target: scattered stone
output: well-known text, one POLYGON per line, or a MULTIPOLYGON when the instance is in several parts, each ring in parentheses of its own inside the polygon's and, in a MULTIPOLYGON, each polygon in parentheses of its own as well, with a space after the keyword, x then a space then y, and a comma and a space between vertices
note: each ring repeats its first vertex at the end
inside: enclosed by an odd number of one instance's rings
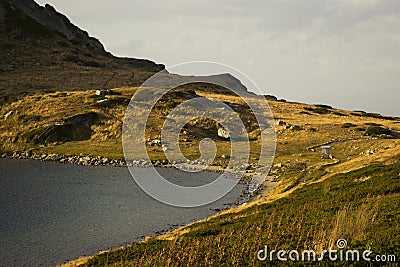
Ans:
POLYGON ((369 151, 366 151, 365 155, 371 155, 375 153, 375 151, 371 150, 367 150, 369 151))
POLYGON ((108 101, 108 99, 103 99, 96 101, 96 103, 102 103, 108 101))
POLYGON ((6 114, 4 115, 4 119, 7 120, 9 116, 11 116, 13 113, 12 109, 11 111, 10 111, 6 114))
POLYGON ((14 71, 16 69, 15 65, 11 64, 7 66, 7 70, 10 71, 14 71))
POLYGON ((161 140, 159 139, 150 139, 150 138, 146 141, 148 141, 149 145, 161 145, 161 140))
POLYGON ((225 139, 229 139, 230 137, 230 135, 229 131, 224 128, 219 128, 218 131, 218 136, 225 139))
POLYGON ((111 90, 96 90, 95 94, 98 96, 102 96, 109 95, 113 94, 113 91, 111 90))
POLYGON ((53 155, 49 155, 49 159, 53 161, 60 161, 62 157, 60 155, 56 154, 51 154, 53 155))

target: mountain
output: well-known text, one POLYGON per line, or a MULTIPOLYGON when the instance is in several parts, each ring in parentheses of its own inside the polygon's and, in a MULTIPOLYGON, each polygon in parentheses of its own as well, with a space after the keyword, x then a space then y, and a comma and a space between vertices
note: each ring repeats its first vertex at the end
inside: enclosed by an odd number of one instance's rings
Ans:
MULTIPOLYGON (((270 262, 257 261, 256 255, 266 256, 266 248, 299 251, 314 249, 319 253, 324 249, 336 249, 338 240, 346 241, 348 251, 373 251, 374 255, 400 255, 400 240, 392 237, 400 236, 400 162, 400 119, 361 111, 340 110, 326 105, 311 105, 289 102, 266 96, 273 115, 276 139, 269 143, 276 144, 274 163, 259 191, 249 202, 210 218, 189 225, 164 235, 148 238, 140 242, 81 259, 65 266, 118 266, 122 264, 136 266, 163 266, 168 261, 171 265, 216 266, 274 266, 282 263, 274 259, 270 262), (321 157, 327 145, 331 153, 328 157, 321 157)), ((262 145, 264 134, 254 112, 267 112, 259 108, 253 111, 243 98, 210 83, 218 83, 237 90, 248 90, 241 82, 230 74, 221 74, 202 77, 180 75, 168 73, 164 66, 147 60, 115 57, 105 50, 101 42, 90 36, 49 5, 42 7, 30 0, 0 0, 0 157, 28 158, 86 165, 105 165, 122 166, 126 163, 135 165, 152 163, 156 166, 172 167, 161 142, 162 130, 169 130, 165 120, 185 116, 186 110, 172 113, 180 105, 191 99, 201 97, 224 103, 239 116, 248 134, 250 151, 247 163, 242 166, 246 173, 242 181, 247 189, 242 191, 242 201, 247 201, 246 191, 250 191, 252 172, 263 164, 260 159, 264 152, 262 145), (132 97, 138 90, 137 86, 160 70, 162 78, 154 89, 164 90, 170 81, 181 84, 192 82, 162 96, 152 108, 147 109, 148 114, 134 113, 135 117, 124 116, 132 97), (122 145, 122 129, 142 115, 148 115, 145 126, 138 123, 138 128, 146 127, 144 142, 146 146, 148 159, 143 159, 140 149, 122 145), (96 94, 94 89, 113 88, 106 95, 96 94), (133 160, 126 162, 123 155, 127 150, 133 160)), ((216 121, 204 117, 200 111, 198 116, 185 123, 178 137, 179 149, 192 167, 201 164, 201 143, 206 138, 212 138, 216 148, 216 156, 208 169, 222 172, 229 164, 233 150, 230 140, 220 133, 220 126, 216 121)), ((265 107, 263 97, 245 94, 256 107, 265 107)), ((325 258, 321 265, 328 266, 334 264, 325 258)), ((26 255, 26 262, 36 255, 26 255)))
MULTIPOLYGON (((30 95, 36 93, 49 93, 59 91, 69 91, 97 89, 110 89, 118 87, 132 87, 140 85, 155 73, 165 70, 165 66, 145 59, 125 58, 116 57, 106 51, 102 43, 97 39, 92 37, 85 31, 71 23, 69 19, 50 5, 41 6, 32 0, 0 0, 0 48, 2 52, 0 56, 0 94, 1 102, 8 102, 21 95, 30 95)), ((208 75, 205 79, 211 83, 216 82, 225 86, 239 90, 247 91, 246 87, 236 78, 229 74, 208 75)), ((178 80, 186 83, 197 79, 200 77, 169 74, 166 70, 164 74, 165 81, 178 80)), ((223 88, 213 85, 202 86, 207 90, 224 90, 223 88)), ((184 89, 193 89, 191 85, 185 85, 184 89)))
POLYGON ((47 4, 43 7, 32 1, 26 0, 15 0, 11 1, 6 1, 5 8, 3 7, 6 16, 10 11, 11 15, 16 15, 14 22, 18 22, 13 26, 24 27, 26 31, 37 29, 38 31, 43 30, 43 33, 50 31, 59 33, 66 37, 70 41, 82 47, 88 48, 99 53, 106 54, 103 45, 96 39, 88 35, 88 33, 80 29, 71 23, 67 17, 57 12, 51 5, 47 4), (24 20, 24 16, 28 16, 31 20, 24 20), (18 10, 23 13, 18 14, 18 10), (44 27, 40 30, 40 26, 44 27), (29 23, 30 25, 24 24, 29 23))
POLYGON ((0 65, 0 97, 25 94, 31 94, 37 92, 66 91, 92 89, 105 89, 118 87, 139 85, 153 74, 164 69, 164 65, 155 63, 146 59, 124 58, 115 57, 105 50, 101 42, 71 23, 69 19, 55 10, 52 6, 47 4, 43 7, 32 0, 0 0, 0 65))

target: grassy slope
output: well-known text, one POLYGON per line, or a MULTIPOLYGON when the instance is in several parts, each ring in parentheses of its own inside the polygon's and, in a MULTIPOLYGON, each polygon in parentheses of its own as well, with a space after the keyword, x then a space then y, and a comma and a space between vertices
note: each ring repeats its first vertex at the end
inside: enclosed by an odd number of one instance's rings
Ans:
MULTIPOLYGON (((327 114, 320 114, 308 110, 317 107, 310 105, 269 101, 276 120, 284 120, 287 124, 300 125, 300 130, 287 129, 283 126, 277 126, 277 150, 272 174, 278 177, 275 190, 270 194, 249 205, 177 231, 164 238, 170 241, 150 240, 144 244, 134 244, 130 248, 95 257, 91 263, 100 265, 106 261, 118 263, 128 261, 133 265, 171 263, 179 266, 181 262, 194 263, 191 265, 218 263, 231 265, 253 264, 255 252, 265 244, 273 247, 290 248, 317 246, 327 248, 343 229, 354 229, 357 233, 346 233, 352 246, 369 246, 384 253, 398 252, 398 245, 388 238, 388 233, 399 235, 399 219, 396 209, 398 205, 398 164, 387 167, 373 164, 388 164, 392 161, 398 161, 398 157, 392 157, 400 154, 400 143, 398 139, 373 138, 363 135, 370 124, 379 124, 396 132, 400 132, 400 121, 373 115, 333 109, 327 114), (312 151, 307 148, 330 141, 335 160, 320 160, 320 150, 312 151), (367 215, 360 223, 353 214, 360 215, 365 211, 367 215), (364 153, 370 150, 375 151, 371 156, 364 153), (348 213, 352 220, 344 222, 348 213), (351 123, 349 129, 342 126, 351 123), (344 175, 335 175, 356 170, 344 175), (361 225, 346 225, 359 222, 361 225), (241 262, 240 255, 245 256, 241 262), (366 211, 372 209, 372 214, 366 211)), ((0 112, 1 116, 14 111, 7 119, 0 120, 1 151, 31 151, 43 153, 78 154, 122 158, 121 130, 125 106, 118 104, 120 100, 129 99, 137 88, 121 88, 114 90, 121 94, 107 97, 115 99, 115 105, 98 105, 93 91, 83 91, 34 95, 2 106, 0 112), (93 134, 90 140, 48 144, 43 147, 27 142, 26 138, 36 130, 74 115, 92 111, 102 114, 101 122, 92 126, 93 134)), ((198 95, 216 98, 226 102, 240 104, 240 100, 233 96, 199 90, 198 95)), ((197 158, 197 141, 195 138, 182 149, 188 157, 197 158)), ((153 159, 162 159, 161 148, 149 147, 153 159)), ((158 125, 168 107, 162 107, 151 124, 158 125)), ((226 143, 217 141, 222 150, 226 149, 226 143)), ((219 158, 215 164, 223 164, 225 159, 219 158)), ((256 146, 258 141, 253 141, 251 145, 256 146)))
MULTIPOLYGON (((8 118, 0 120, 0 151, 31 151, 41 153, 78 154, 119 158, 123 158, 121 143, 121 128, 126 105, 117 103, 126 103, 135 92, 137 88, 121 88, 114 90, 121 95, 106 96, 116 101, 102 104, 95 104, 99 98, 94 96, 94 91, 84 91, 56 93, 28 96, 15 102, 1 106, 0 116, 13 112, 8 118), (103 120, 92 126, 93 133, 91 139, 87 140, 47 144, 43 146, 33 144, 29 139, 38 132, 43 131, 47 125, 57 123, 70 116, 91 111, 101 114, 103 120)), ((314 107, 310 105, 270 101, 269 103, 276 119, 284 120, 288 124, 299 125, 303 130, 295 130, 285 129, 285 126, 277 126, 277 150, 274 164, 282 163, 283 167, 273 167, 273 175, 280 176, 277 190, 284 191, 294 187, 305 180, 311 181, 326 173, 324 165, 335 163, 339 159, 341 164, 367 160, 371 156, 359 155, 371 149, 378 154, 387 151, 395 151, 399 149, 398 139, 373 139, 363 134, 370 123, 380 124, 396 132, 400 132, 399 120, 391 120, 356 115, 352 112, 339 110, 333 110, 328 114, 318 114, 313 112, 303 113, 308 109, 314 107), (339 140, 332 142, 332 152, 335 157, 336 161, 330 160, 320 161, 320 150, 313 151, 306 149, 312 146, 335 140, 339 140), (348 128, 342 128, 345 123, 350 123, 355 126, 348 128)), ((152 132, 162 124, 167 105, 156 111, 150 123, 149 137, 155 138, 160 136, 152 132)), ((191 142, 182 143, 181 149, 186 156, 193 159, 199 156, 198 145, 199 138, 192 138, 191 142)), ((199 95, 210 97, 230 103, 241 105, 240 98, 211 92, 197 91, 199 95)), ((229 160, 221 158, 221 154, 228 154, 229 142, 217 140, 218 150, 216 165, 223 165, 229 160)), ((162 160, 164 156, 160 147, 149 147, 149 152, 153 160, 162 160)), ((251 141, 251 147, 257 147, 259 141, 251 141)), ((252 156, 250 161, 255 162, 256 156, 252 156)), ((197 127, 192 131, 198 131, 197 127)))
POLYGON ((338 174, 322 182, 305 186, 286 197, 269 203, 262 203, 248 208, 214 217, 205 221, 192 224, 171 239, 152 238, 143 243, 136 243, 121 249, 97 255, 82 266, 265 266, 256 260, 257 251, 267 245, 272 249, 313 249, 318 252, 324 249, 334 248, 335 241, 339 238, 348 239, 348 248, 364 250, 371 249, 375 253, 400 255, 400 243, 397 237, 400 235, 400 213, 398 209, 400 202, 400 170, 399 155, 384 164, 375 164, 344 174, 338 174))

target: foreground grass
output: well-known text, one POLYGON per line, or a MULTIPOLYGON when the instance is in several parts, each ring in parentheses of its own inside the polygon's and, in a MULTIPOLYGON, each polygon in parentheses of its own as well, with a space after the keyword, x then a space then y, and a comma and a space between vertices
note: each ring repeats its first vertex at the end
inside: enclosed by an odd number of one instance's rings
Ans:
MULTIPOLYGON (((152 238, 142 243, 135 243, 124 248, 96 255, 80 266, 266 266, 257 260, 256 253, 266 245, 272 250, 313 249, 318 253, 324 249, 335 248, 335 243, 338 238, 345 238, 348 242, 348 248, 363 250, 370 249, 376 254, 391 254, 400 256, 400 240, 396 237, 400 236, 400 175, 400 164, 396 156, 391 164, 375 164, 343 174, 338 174, 322 182, 305 186, 286 197, 270 203, 259 204, 237 212, 214 217, 208 220, 190 225, 180 234, 169 240, 152 238)), ((273 266, 279 262, 275 261, 266 263, 273 266)), ((322 262, 322 265, 329 265, 329 262, 322 262)), ((337 265, 347 265, 344 261, 337 265)))

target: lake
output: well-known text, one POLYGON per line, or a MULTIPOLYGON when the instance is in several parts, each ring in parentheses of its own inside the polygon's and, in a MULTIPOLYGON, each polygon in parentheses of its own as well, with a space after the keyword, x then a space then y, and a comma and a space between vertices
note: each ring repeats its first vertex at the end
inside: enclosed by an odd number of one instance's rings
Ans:
MULTIPOLYGON (((193 208, 179 208, 160 203, 143 192, 131 176, 127 168, 100 166, 82 166, 30 160, 0 159, 0 238, 0 266, 53 266, 83 255, 90 255, 102 250, 123 245, 142 238, 147 235, 154 235, 158 232, 182 225, 215 214, 215 209, 220 209, 238 200, 243 187, 239 184, 225 197, 210 205, 193 208)), ((196 181, 196 184, 204 184, 218 178, 216 173, 206 172, 189 174, 173 169, 160 170, 170 176, 169 179, 178 183, 184 181, 196 181)))

